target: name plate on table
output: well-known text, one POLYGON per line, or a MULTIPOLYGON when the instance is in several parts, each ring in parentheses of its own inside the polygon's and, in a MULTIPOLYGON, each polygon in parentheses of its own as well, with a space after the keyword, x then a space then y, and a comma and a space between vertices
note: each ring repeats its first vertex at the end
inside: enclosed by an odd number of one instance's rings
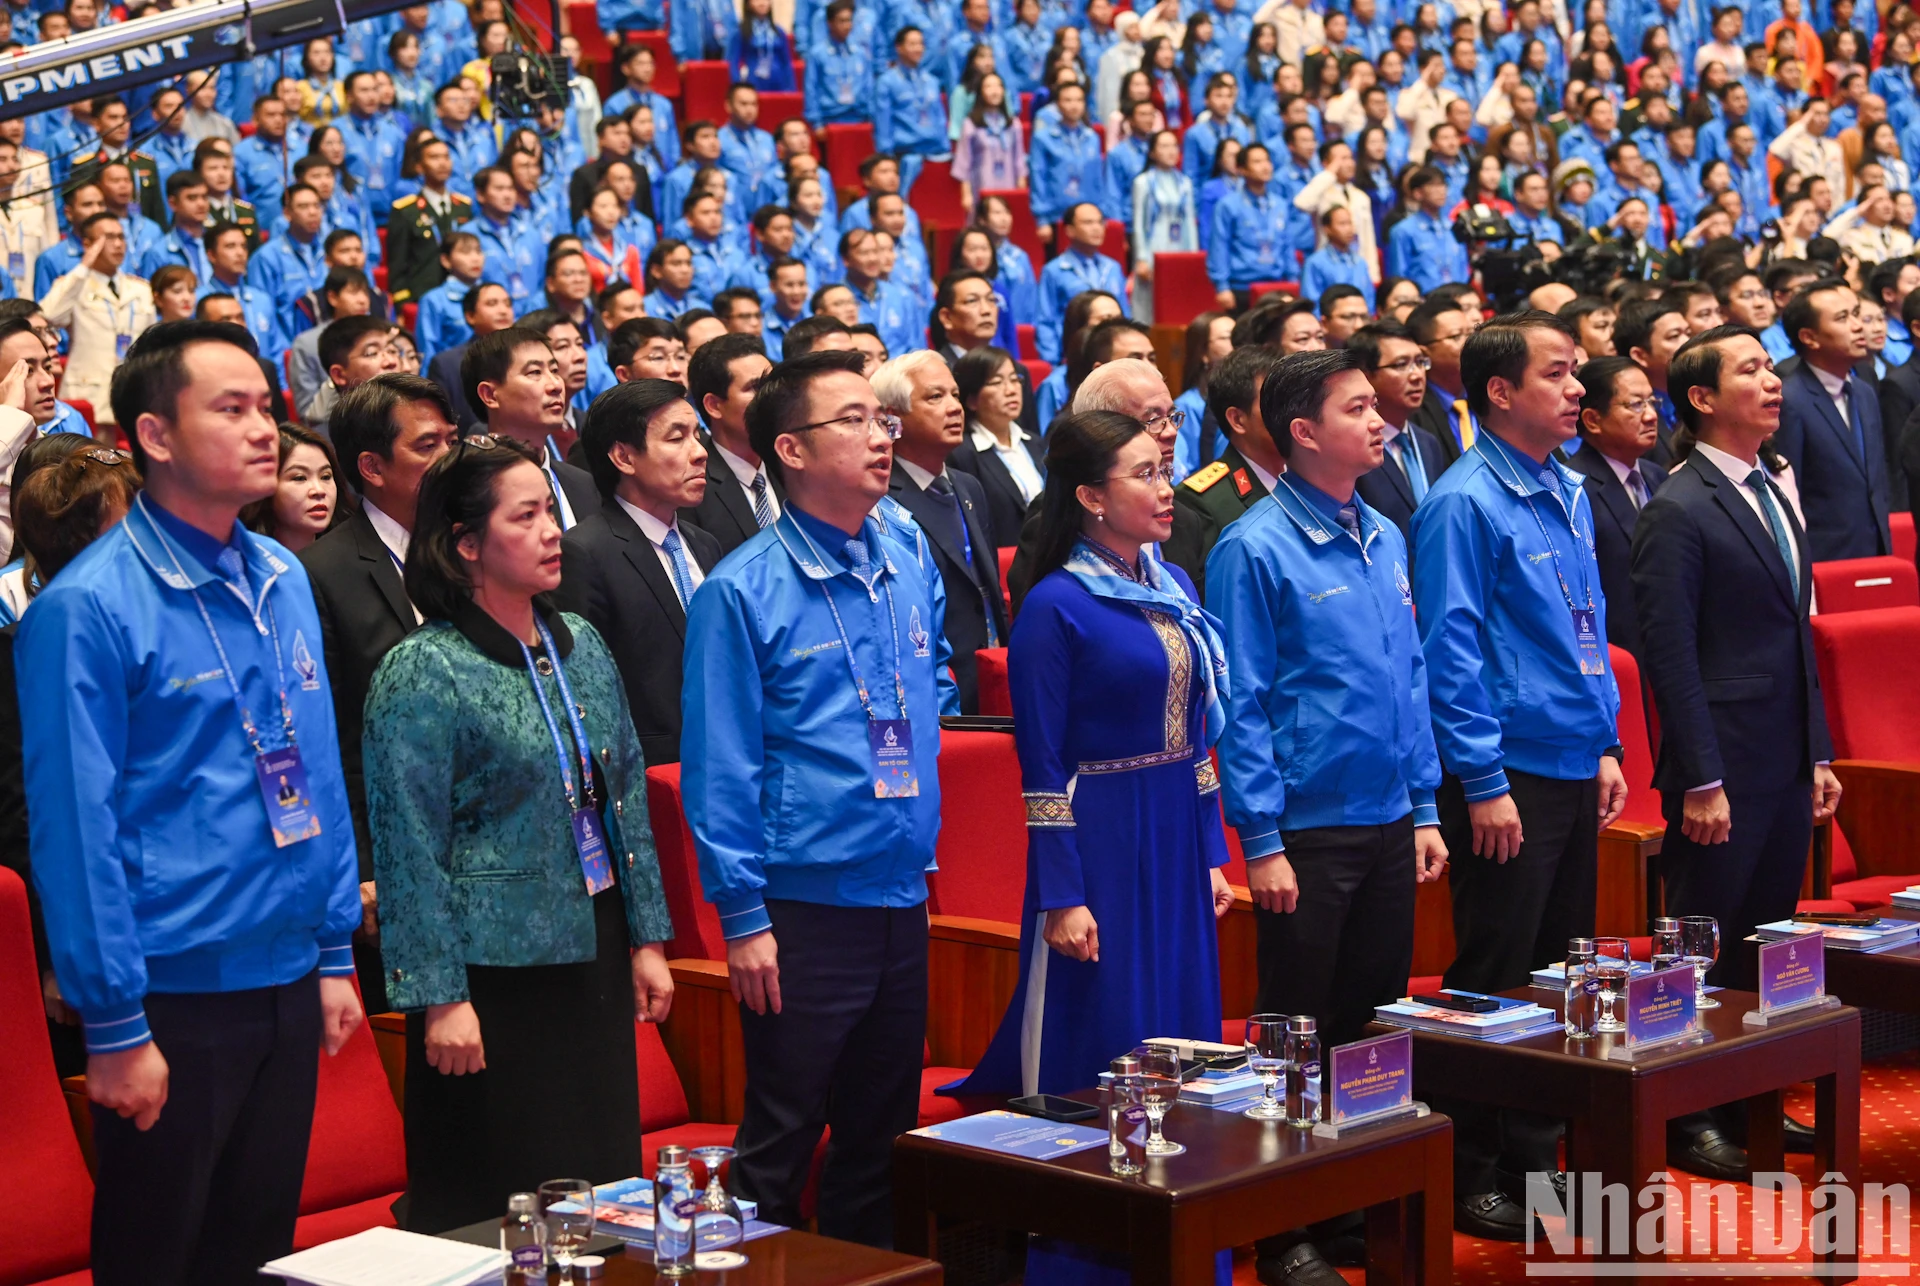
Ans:
POLYGON ((1628 979, 1624 996, 1626 1029, 1606 1055, 1610 1059, 1631 1060, 1646 1052, 1683 1042, 1704 1040, 1696 1006, 1697 979, 1693 966, 1683 965, 1628 979))
POLYGON ((1758 1028, 1812 1011, 1838 1007, 1841 1001, 1826 994, 1824 988, 1824 940, 1819 937, 1760 943, 1758 947, 1759 1007, 1743 1016, 1743 1026, 1758 1028))
POLYGON ((1413 1102, 1411 1077, 1412 1033, 1405 1031, 1335 1047, 1327 1058, 1331 1071, 1331 1094, 1327 1104, 1327 1120, 1315 1125, 1314 1132, 1321 1137, 1339 1137, 1344 1130, 1416 1114, 1419 1106, 1413 1102))

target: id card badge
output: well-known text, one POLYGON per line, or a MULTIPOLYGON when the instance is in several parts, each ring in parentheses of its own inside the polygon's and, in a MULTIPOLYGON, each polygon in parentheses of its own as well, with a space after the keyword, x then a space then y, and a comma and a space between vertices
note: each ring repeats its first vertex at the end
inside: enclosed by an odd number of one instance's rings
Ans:
POLYGON ((117 333, 116 338, 116 361, 123 363, 126 359, 134 336, 126 333, 117 333))
POLYGON ((910 798, 919 796, 919 782, 914 770, 910 719, 869 719, 869 738, 873 759, 875 798, 910 798))
POLYGON ((591 897, 613 887, 615 880, 601 819, 594 808, 579 808, 572 812, 572 830, 588 893, 591 897))
POLYGON ((1571 609, 1574 634, 1579 658, 1580 672, 1583 676, 1599 676, 1605 673, 1603 650, 1603 642, 1597 633, 1597 612, 1593 609, 1577 609, 1571 609))
POLYGON ((22 251, 10 251, 8 255, 8 274, 17 279, 25 276, 25 257, 22 251))
POLYGON ((297 747, 290 746, 255 755, 256 776, 267 811, 276 847, 284 847, 319 836, 322 832, 321 823, 313 807, 302 760, 297 747))

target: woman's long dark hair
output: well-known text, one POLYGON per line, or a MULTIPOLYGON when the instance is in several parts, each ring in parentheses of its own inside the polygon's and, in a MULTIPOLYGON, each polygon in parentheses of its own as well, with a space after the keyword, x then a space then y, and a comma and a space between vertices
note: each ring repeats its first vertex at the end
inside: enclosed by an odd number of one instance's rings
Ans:
MULTIPOLYGON (((320 451, 334 475, 336 488, 334 511, 326 529, 330 531, 341 524, 353 510, 350 491, 330 440, 298 424, 283 423, 279 426, 278 449, 278 467, 283 468, 292 452, 303 445, 320 451)), ((274 495, 269 495, 244 507, 238 515, 242 525, 254 532, 271 537, 274 533, 274 495)))
POLYGON ((467 563, 457 549, 458 542, 467 532, 482 533, 498 503, 498 478, 522 463, 535 463, 530 452, 510 439, 496 437, 486 446, 475 440, 462 440, 425 470, 420 489, 415 523, 403 577, 407 595, 426 619, 449 620, 460 606, 471 601, 473 585, 467 563))
POLYGON ((984 345, 968 352, 954 363, 953 370, 958 397, 971 418, 973 403, 986 383, 998 375, 1002 367, 1015 361, 1010 353, 994 345, 984 345))
POLYGON ((1046 475, 1033 579, 1034 584, 1066 563, 1083 528, 1085 510, 1076 493, 1081 485, 1098 485, 1108 476, 1120 449, 1146 430, 1137 419, 1111 410, 1069 414, 1056 419, 1047 436, 1046 475))

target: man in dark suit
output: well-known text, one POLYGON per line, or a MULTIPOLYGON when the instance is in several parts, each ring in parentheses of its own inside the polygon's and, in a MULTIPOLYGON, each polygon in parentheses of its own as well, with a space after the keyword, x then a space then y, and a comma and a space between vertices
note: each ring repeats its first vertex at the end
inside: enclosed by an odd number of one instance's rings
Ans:
POLYGON ((725 555, 778 518, 784 497, 748 441, 744 414, 770 364, 759 336, 731 334, 707 342, 692 356, 687 369, 688 397, 706 423, 706 483, 703 493, 681 516, 712 536, 725 555))
POLYGON ((1678 413, 1667 390, 1668 371, 1673 357, 1691 336, 1685 312, 1686 299, 1679 296, 1665 296, 1654 299, 1630 301, 1619 308, 1613 335, 1616 353, 1639 364, 1650 385, 1657 419, 1657 442, 1646 455, 1650 464, 1663 470, 1671 466, 1674 459, 1671 448, 1672 435, 1679 426, 1678 413))
MULTIPOLYGON (((1908 454, 1911 437, 1907 431, 1915 409, 1920 407, 1920 345, 1916 345, 1912 356, 1889 369, 1878 386, 1881 420, 1889 466, 1890 497, 1895 508, 1908 507, 1920 484, 1920 458, 1909 465, 1908 454)), ((1910 333, 1920 334, 1920 290, 1908 292, 1900 306, 1900 315, 1910 333)))
POLYGON ((1405 325, 1415 341, 1423 348, 1431 364, 1421 407, 1413 420, 1437 439, 1448 466, 1472 445, 1477 429, 1467 405, 1467 397, 1460 362, 1467 341, 1478 328, 1479 314, 1463 311, 1454 297, 1429 297, 1408 315, 1405 325))
POLYGON ((1360 328, 1347 341, 1345 346, 1359 356, 1362 369, 1376 393, 1376 408, 1385 425, 1385 458, 1382 465, 1360 478, 1356 486, 1365 503, 1394 523, 1410 541, 1412 512, 1450 463, 1440 440, 1413 419, 1426 400, 1428 359, 1407 328, 1387 319, 1360 328))
POLYGON ((1608 641, 1640 657, 1640 632, 1630 580, 1632 539, 1641 511, 1667 476, 1646 458, 1659 442, 1660 422, 1651 383, 1644 369, 1631 358, 1611 356, 1593 359, 1580 369, 1580 381, 1584 387, 1579 430, 1580 449, 1567 455, 1566 463, 1582 475, 1594 516, 1594 545, 1605 602, 1608 641))
POLYGON ((373 674, 388 651, 422 621, 406 594, 402 578, 421 477, 431 463, 450 448, 456 434, 444 392, 429 381, 408 373, 381 374, 343 394, 330 416, 331 437, 347 481, 361 503, 352 516, 308 547, 301 556, 315 596, 334 704, 349 805, 359 853, 362 899, 368 913, 352 944, 364 1002, 371 1013, 388 1009, 374 910, 376 903, 361 751, 364 702, 373 674))
POLYGON ((588 618, 608 644, 621 675, 635 727, 648 767, 680 762, 682 664, 688 602, 722 555, 718 541, 677 515, 697 505, 708 486, 708 452, 701 439, 699 421, 681 385, 660 379, 641 379, 617 385, 594 401, 581 436, 602 504, 563 537, 560 604, 588 618))
POLYGON ((552 447, 552 434, 565 428, 569 403, 560 364, 543 333, 523 327, 511 327, 477 337, 464 347, 460 368, 460 385, 488 434, 514 440, 528 449, 546 476, 554 496, 556 516, 564 533, 582 518, 600 508, 600 495, 587 471, 563 461, 552 447))
POLYGON ((947 458, 964 433, 964 414, 950 368, 936 354, 922 349, 885 363, 873 374, 873 389, 883 409, 901 418, 902 432, 895 446, 889 495, 914 517, 925 536, 946 587, 945 627, 963 713, 979 712, 975 651, 1005 645, 1008 628, 994 535, 988 522, 984 494, 977 479, 946 467, 947 458))
MULTIPOLYGON (((948 273, 940 282, 929 327, 932 346, 951 366, 967 353, 994 343, 1001 321, 1001 304, 991 279, 979 273, 963 269, 948 273)), ((1010 352, 1022 393, 1022 409, 1016 421, 1031 438, 1038 440, 1041 434, 1034 391, 1019 352, 1010 352)), ((1006 532, 1002 538, 1011 539, 1014 532, 1006 532)))
POLYGON ((1782 323, 1802 362, 1783 382, 1780 424, 1774 445, 1793 467, 1807 526, 1809 553, 1814 562, 1890 554, 1885 457, 1878 399, 1852 367, 1865 353, 1865 336, 1859 301, 1852 288, 1837 279, 1824 279, 1798 290, 1788 302, 1782 323))
POLYGON ((1268 432, 1261 413, 1261 389, 1281 354, 1264 344, 1236 348, 1212 368, 1208 386, 1209 417, 1226 428, 1227 445, 1220 458, 1189 476, 1175 491, 1175 524, 1171 537, 1161 546, 1165 560, 1183 568, 1204 595, 1206 559, 1224 530, 1270 493, 1275 480, 1286 470, 1285 461, 1268 432))
MULTIPOLYGON (((1832 754, 1810 632, 1811 541, 1772 475, 1778 458, 1764 446, 1782 421, 1781 385, 1756 334, 1744 328, 1721 326, 1692 340, 1674 361, 1669 384, 1697 445, 1641 514, 1632 548, 1632 582, 1642 633, 1642 661, 1663 730, 1654 775, 1668 823, 1662 854, 1668 914, 1714 916, 1724 942, 1739 943, 1760 923, 1789 917, 1795 909, 1813 824, 1833 814, 1841 788, 1827 764, 1832 754)), ((1710 1127, 1695 1133, 1684 1168, 1718 1177, 1740 1177, 1745 1155, 1710 1127)), ((1755 980, 1751 952, 1724 950, 1708 979, 1720 985, 1751 990, 1755 980)))
MULTIPOLYGON (((462 301, 463 315, 475 338, 504 329, 513 324, 513 302, 504 285, 483 282, 470 290, 462 301)), ((457 426, 464 432, 477 422, 476 412, 467 399, 460 374, 468 344, 461 344, 435 354, 429 362, 428 375, 446 393, 457 426)))

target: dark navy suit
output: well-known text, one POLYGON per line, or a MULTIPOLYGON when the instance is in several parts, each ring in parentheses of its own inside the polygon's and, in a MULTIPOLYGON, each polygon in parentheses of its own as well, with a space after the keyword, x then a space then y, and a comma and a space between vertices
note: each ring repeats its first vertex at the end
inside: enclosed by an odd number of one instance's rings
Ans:
POLYGON ((1773 443, 1793 466, 1807 523, 1810 558, 1814 562, 1887 555, 1891 552, 1885 455, 1878 397, 1871 385, 1850 371, 1848 378, 1849 417, 1845 421, 1810 366, 1803 362, 1784 378, 1781 423, 1773 443))
MULTIPOLYGON (((1393 448, 1388 446, 1388 457, 1381 466, 1357 479, 1356 489, 1366 504, 1396 526, 1405 538, 1411 541, 1411 520, 1416 502, 1410 478, 1393 456, 1393 448)), ((1403 432, 1413 434, 1429 487, 1436 482, 1451 462, 1439 439, 1425 429, 1410 421, 1403 432)))
MULTIPOLYGON (((1593 509, 1595 549, 1606 606, 1607 640, 1638 658, 1640 654, 1640 627, 1630 579, 1632 538, 1641 510, 1636 508, 1618 474, 1591 443, 1586 443, 1566 457, 1570 467, 1586 476, 1583 484, 1593 509)), ((1635 466, 1644 482, 1646 495, 1652 497, 1668 476, 1643 457, 1635 466)))

